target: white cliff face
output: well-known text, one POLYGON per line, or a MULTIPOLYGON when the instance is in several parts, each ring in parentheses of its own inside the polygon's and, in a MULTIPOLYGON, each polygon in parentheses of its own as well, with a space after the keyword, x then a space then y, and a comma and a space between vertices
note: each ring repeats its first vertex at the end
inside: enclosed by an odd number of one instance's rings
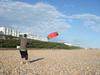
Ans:
POLYGON ((5 28, 4 27, 0 27, 0 32, 4 33, 5 32, 5 28))
POLYGON ((39 36, 38 35, 34 35, 27 33, 20 33, 20 35, 27 34, 27 38, 37 40, 43 41, 47 41, 49 40, 45 37, 39 36))
POLYGON ((72 44, 68 43, 63 43, 66 45, 72 46, 72 44))
POLYGON ((0 34, 6 35, 10 35, 14 36, 19 37, 19 35, 27 34, 29 39, 33 39, 43 41, 47 41, 49 40, 45 37, 34 35, 32 35, 28 33, 20 33, 17 31, 15 30, 17 29, 13 29, 8 27, 0 27, 0 34))
POLYGON ((5 35, 11 35, 12 36, 19 37, 19 32, 12 28, 6 27, 0 27, 0 32, 5 35))

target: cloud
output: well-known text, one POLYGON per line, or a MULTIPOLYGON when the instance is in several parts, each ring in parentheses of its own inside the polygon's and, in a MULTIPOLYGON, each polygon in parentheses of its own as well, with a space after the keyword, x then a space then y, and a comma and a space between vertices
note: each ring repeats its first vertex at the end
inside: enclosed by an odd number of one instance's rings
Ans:
POLYGON ((46 35, 51 32, 53 31, 57 31, 60 32, 65 30, 69 28, 70 26, 71 25, 66 22, 66 16, 64 15, 60 12, 53 6, 48 4, 40 3, 35 4, 33 5, 22 2, 16 1, 6 0, 8 1, 0 1, 0 24, 3 25, 7 26, 11 26, 18 29, 19 31, 23 32, 27 32, 40 35, 46 35))
POLYGON ((69 21, 72 21, 76 19, 79 20, 86 26, 97 32, 100 32, 100 16, 98 16, 91 14, 80 14, 78 15, 66 16, 67 19, 69 19, 69 21))

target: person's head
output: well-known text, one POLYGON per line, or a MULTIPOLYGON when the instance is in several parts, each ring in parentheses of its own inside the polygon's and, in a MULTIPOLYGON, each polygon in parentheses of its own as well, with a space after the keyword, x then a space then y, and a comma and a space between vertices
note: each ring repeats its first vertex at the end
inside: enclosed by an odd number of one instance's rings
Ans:
POLYGON ((27 34, 24 34, 24 37, 27 37, 27 34))

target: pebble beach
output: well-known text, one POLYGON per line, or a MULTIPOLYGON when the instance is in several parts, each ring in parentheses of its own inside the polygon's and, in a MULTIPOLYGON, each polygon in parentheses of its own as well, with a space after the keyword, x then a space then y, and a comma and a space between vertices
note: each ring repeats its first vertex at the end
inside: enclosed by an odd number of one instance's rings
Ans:
POLYGON ((100 75, 100 50, 98 49, 99 50, 94 49, 90 50, 92 49, 86 49, 72 50, 56 49, 57 50, 53 49, 34 49, 28 50, 29 58, 28 62, 30 63, 24 64, 19 63, 21 62, 20 54, 18 50, 2 50, 1 48, 0 53, 0 75, 100 75))

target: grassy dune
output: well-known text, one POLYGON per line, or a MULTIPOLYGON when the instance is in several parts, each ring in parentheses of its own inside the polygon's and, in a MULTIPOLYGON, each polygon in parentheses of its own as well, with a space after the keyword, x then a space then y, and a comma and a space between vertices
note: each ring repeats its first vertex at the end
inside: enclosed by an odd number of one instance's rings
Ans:
POLYGON ((36 49, 38 50, 28 50, 29 55, 29 59, 30 63, 26 64, 20 64, 21 58, 20 60, 20 55, 18 50, 0 50, 0 75, 100 75, 100 50, 81 50, 83 49, 77 50, 62 50, 64 49, 59 50, 55 49, 57 50, 51 49, 46 50, 40 49, 36 49))
MULTIPOLYGON (((27 48, 42 48, 51 49, 49 48, 58 49, 80 49, 80 47, 74 46, 65 45, 64 43, 48 42, 41 41, 37 40, 29 39, 28 40, 27 48)), ((17 45, 20 45, 20 43, 19 39, 7 39, 3 40, 5 39, 0 39, 0 48, 16 48, 17 45)))

